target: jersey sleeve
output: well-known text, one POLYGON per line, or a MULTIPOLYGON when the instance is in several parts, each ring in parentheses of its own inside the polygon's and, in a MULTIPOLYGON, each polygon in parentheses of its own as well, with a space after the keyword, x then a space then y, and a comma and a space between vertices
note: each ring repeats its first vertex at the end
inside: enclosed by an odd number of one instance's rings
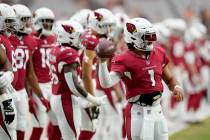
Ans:
POLYGON ((99 41, 97 37, 94 35, 88 33, 84 33, 82 36, 82 44, 86 49, 90 50, 94 50, 97 45, 99 41))
POLYGON ((111 64, 111 71, 117 72, 123 75, 123 74, 126 70, 126 68, 124 64, 123 57, 119 56, 116 56, 112 59, 111 64))

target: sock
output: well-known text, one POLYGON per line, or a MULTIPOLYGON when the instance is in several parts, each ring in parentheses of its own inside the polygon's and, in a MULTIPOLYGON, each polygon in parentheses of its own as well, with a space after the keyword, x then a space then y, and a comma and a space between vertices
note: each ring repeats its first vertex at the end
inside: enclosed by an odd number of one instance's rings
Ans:
POLYGON ((34 126, 32 133, 30 137, 30 140, 40 140, 41 135, 43 131, 43 128, 35 128, 34 126))
POLYGON ((80 135, 78 140, 91 140, 92 136, 96 133, 95 132, 82 130, 80 131, 80 135))
POLYGON ((50 126, 49 127, 50 123, 48 126, 48 129, 52 129, 48 131, 48 139, 51 140, 60 140, 61 138, 61 134, 60 130, 58 126, 50 124, 52 125, 50 126))
POLYGON ((25 133, 26 132, 22 131, 17 130, 17 140, 24 140, 25 133))

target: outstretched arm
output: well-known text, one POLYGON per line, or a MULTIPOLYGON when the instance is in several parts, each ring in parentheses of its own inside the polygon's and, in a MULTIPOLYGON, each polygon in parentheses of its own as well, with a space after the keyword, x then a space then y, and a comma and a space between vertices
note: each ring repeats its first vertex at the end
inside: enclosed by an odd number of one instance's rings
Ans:
POLYGON ((104 60, 100 58, 99 67, 99 79, 100 83, 103 88, 109 88, 113 86, 118 83, 121 79, 121 75, 119 73, 111 71, 111 72, 108 71, 107 64, 106 60, 104 60))

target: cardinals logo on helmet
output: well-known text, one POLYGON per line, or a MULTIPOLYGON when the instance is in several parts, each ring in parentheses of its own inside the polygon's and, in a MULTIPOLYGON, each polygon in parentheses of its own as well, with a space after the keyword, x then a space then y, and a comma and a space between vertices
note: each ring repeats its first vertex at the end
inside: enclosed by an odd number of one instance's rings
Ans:
POLYGON ((126 23, 126 27, 128 32, 132 34, 135 32, 137 32, 136 26, 134 24, 130 23, 126 23))
POLYGON ((71 34, 72 33, 74 32, 74 28, 72 26, 66 25, 62 25, 63 29, 67 32, 71 34))
POLYGON ((97 20, 100 21, 104 18, 103 17, 100 13, 96 12, 94 12, 94 14, 97 20))

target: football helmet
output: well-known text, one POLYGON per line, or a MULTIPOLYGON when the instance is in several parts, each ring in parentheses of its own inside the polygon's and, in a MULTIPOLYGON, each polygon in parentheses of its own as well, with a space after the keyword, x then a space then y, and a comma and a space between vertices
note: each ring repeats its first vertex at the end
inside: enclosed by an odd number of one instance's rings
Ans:
POLYGON ((112 30, 109 32, 108 37, 112 39, 114 42, 118 42, 122 37, 123 33, 123 28, 126 22, 129 18, 125 13, 117 13, 113 16, 115 16, 116 22, 115 26, 113 26, 112 30))
POLYGON ((51 35, 52 33, 52 28, 54 23, 55 17, 54 13, 48 8, 41 8, 37 9, 34 13, 33 18, 34 16, 33 20, 34 28, 36 31, 40 31, 41 29, 41 34, 46 35, 51 35))
POLYGON ((21 4, 17 4, 12 6, 16 14, 18 27, 19 27, 19 32, 28 33, 30 33, 32 30, 31 26, 32 22, 32 14, 28 7, 27 7, 24 5, 21 4))
POLYGON ((132 19, 127 21, 124 27, 124 39, 126 43, 130 44, 135 48, 142 51, 151 51, 153 48, 153 42, 156 41, 156 32, 153 26, 147 19, 141 18, 134 18, 132 19))
POLYGON ((15 31, 17 28, 16 15, 12 7, 6 4, 2 3, 0 5, 0 30, 2 31, 6 31, 10 32, 11 31, 15 31))
POLYGON ((109 9, 102 8, 100 8, 94 11, 93 12, 90 16, 89 21, 89 27, 97 33, 101 35, 106 35, 110 32, 112 27, 116 24, 115 18, 111 11, 107 10, 109 9))
POLYGON ((57 37, 57 42, 61 44, 68 44, 79 49, 82 49, 81 40, 81 35, 83 34, 84 30, 81 24, 75 21, 71 20, 67 21, 65 21, 56 26, 54 31, 57 37))
POLYGON ((162 23, 157 23, 153 25, 155 26, 154 27, 156 31, 157 35, 157 40, 158 42, 163 44, 167 44, 170 36, 171 35, 171 31, 162 23))
POLYGON ((85 30, 88 26, 89 20, 89 18, 92 13, 93 12, 89 9, 83 9, 77 12, 71 17, 70 16, 70 20, 74 20, 80 23, 83 27, 85 30))

